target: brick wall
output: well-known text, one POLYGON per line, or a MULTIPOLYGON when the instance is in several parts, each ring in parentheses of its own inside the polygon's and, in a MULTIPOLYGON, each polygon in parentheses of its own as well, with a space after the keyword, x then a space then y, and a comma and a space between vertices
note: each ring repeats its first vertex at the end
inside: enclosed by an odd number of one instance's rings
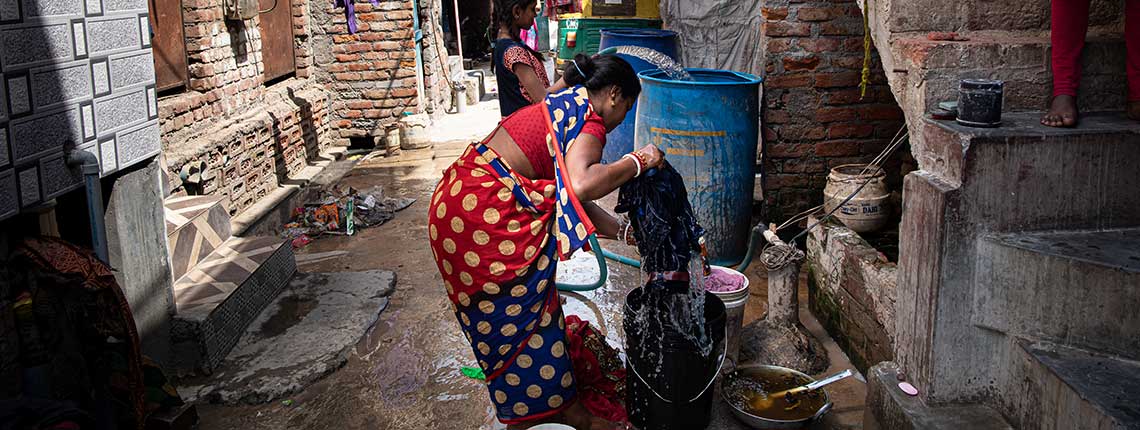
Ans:
MULTIPOLYGON (((349 35, 343 9, 330 1, 291 0, 296 70, 294 76, 279 82, 265 83, 259 17, 238 24, 224 20, 222 8, 217 0, 182 0, 190 80, 186 90, 162 98, 159 103, 165 157, 172 182, 169 188, 176 193, 186 190, 176 178, 183 165, 205 161, 209 172, 200 187, 205 194, 222 194, 230 199, 229 211, 239 213, 305 167, 306 162, 330 146, 350 144, 349 138, 379 135, 407 111, 418 112, 411 1, 356 2, 358 33, 349 35)), ((425 64, 428 108, 440 102, 440 69, 437 61, 425 64)), ((438 22, 438 1, 422 1, 424 23, 438 22)), ((439 39, 435 26, 424 25, 425 50, 436 55, 432 41, 439 39)))
MULTIPOLYGON (((386 127, 396 122, 406 111, 417 112, 417 93, 413 31, 413 3, 409 0, 381 1, 375 6, 368 2, 356 2, 357 33, 349 34, 344 10, 330 1, 314 5, 313 13, 323 24, 321 33, 314 35, 314 45, 318 52, 318 63, 314 75, 334 93, 332 124, 334 135, 343 144, 347 144, 349 139, 383 135, 386 127)), ((428 2, 422 2, 421 7, 429 8, 428 2)))
POLYGON ((226 196, 231 214, 241 212, 272 191, 282 182, 298 173, 329 144, 327 111, 330 99, 323 87, 310 77, 313 71, 312 24, 309 0, 290 0, 296 71, 293 77, 267 84, 263 76, 264 69, 259 17, 239 23, 224 20, 221 2, 210 0, 182 0, 185 37, 190 76, 188 88, 161 98, 158 103, 170 192, 181 193, 189 190, 177 176, 185 164, 205 162, 208 170, 195 192, 226 196))
POLYGON ((763 123, 766 146, 764 159, 766 176, 765 200, 770 219, 783 219, 822 202, 822 192, 829 169, 842 164, 867 162, 881 151, 902 125, 902 113, 892 95, 876 54, 873 58, 871 83, 864 98, 860 98, 859 86, 863 64, 863 28, 860 10, 855 0, 767 0, 762 10, 766 63, 763 123))
MULTIPOLYGON (((261 72, 261 45, 257 17, 239 24, 224 19, 221 2, 214 0, 182 0, 186 53, 188 57, 190 80, 185 92, 163 99, 160 103, 163 136, 167 136, 191 126, 215 118, 220 118, 248 108, 252 104, 260 102, 264 93, 263 80, 261 72)), ((165 139, 164 145, 181 144, 175 140, 165 139)))
POLYGON ((167 147, 165 154, 169 173, 175 182, 171 188, 175 193, 187 190, 177 179, 178 172, 188 163, 205 162, 209 170, 200 185, 202 194, 226 196, 228 202, 227 207, 231 213, 239 213, 270 193, 282 182, 296 175, 329 146, 327 115, 330 95, 318 86, 308 85, 303 81, 288 81, 265 91, 261 105, 244 115, 213 123, 208 127, 195 127, 196 136, 189 141, 189 145, 167 147))

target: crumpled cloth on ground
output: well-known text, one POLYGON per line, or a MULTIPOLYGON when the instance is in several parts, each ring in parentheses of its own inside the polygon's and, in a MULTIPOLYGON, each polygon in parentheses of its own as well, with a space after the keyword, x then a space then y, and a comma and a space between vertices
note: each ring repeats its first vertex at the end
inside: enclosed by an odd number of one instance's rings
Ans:
POLYGON ((579 402, 593 415, 613 422, 624 423, 629 420, 624 403, 626 384, 626 369, 616 350, 608 345, 603 334, 587 322, 574 315, 570 315, 565 318, 567 336, 574 377, 577 384, 579 402))
MULTIPOLYGON (((92 252, 57 238, 29 238, 16 250, 11 267, 24 268, 23 278, 36 280, 23 283, 31 287, 27 292, 33 299, 32 303, 38 335, 33 344, 21 346, 21 351, 47 351, 51 356, 50 361, 43 363, 51 369, 50 383, 53 394, 63 400, 77 402, 89 401, 94 392, 101 391, 112 398, 119 421, 119 428, 144 428, 147 416, 159 409, 183 404, 177 392, 157 366, 141 354, 133 316, 128 303, 110 268, 96 258, 92 252)), ((0 405, 0 415, 11 413, 9 418, 0 418, 0 428, 5 428, 8 419, 19 421, 28 408, 45 408, 43 414, 57 414, 74 422, 73 414, 50 404, 0 405)))

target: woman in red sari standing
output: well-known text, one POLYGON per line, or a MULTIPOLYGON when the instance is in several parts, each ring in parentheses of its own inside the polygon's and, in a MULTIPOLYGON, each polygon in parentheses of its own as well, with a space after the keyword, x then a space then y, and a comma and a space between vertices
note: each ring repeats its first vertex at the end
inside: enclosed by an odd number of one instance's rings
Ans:
POLYGON ((562 422, 580 429, 613 428, 614 424, 597 416, 624 416, 624 410, 613 415, 596 407, 597 401, 579 402, 579 381, 570 355, 582 345, 570 345, 554 279, 557 263, 586 245, 588 236, 617 237, 620 222, 592 202, 663 161, 661 151, 650 145, 608 165, 600 163, 606 132, 619 125, 641 91, 632 66, 616 56, 578 57, 566 68, 567 90, 544 97, 544 102, 528 106, 503 120, 490 136, 468 148, 446 171, 432 198, 429 211, 429 232, 432 249, 457 319, 484 374, 498 420, 519 430, 543 422, 562 422))

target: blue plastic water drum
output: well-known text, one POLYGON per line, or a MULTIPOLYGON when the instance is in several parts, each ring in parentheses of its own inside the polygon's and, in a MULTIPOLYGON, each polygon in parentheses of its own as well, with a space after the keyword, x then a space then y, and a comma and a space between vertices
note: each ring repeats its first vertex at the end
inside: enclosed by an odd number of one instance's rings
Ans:
POLYGON ((663 71, 653 70, 640 73, 642 88, 636 119, 636 146, 655 144, 664 152, 669 163, 684 177, 690 201, 699 222, 706 231, 706 241, 712 265, 731 266, 741 262, 747 251, 750 230, 760 119, 759 103, 761 78, 749 74, 722 70, 700 69, 686 69, 692 75, 693 81, 671 80, 663 71))
MULTIPOLYGON (((618 46, 638 46, 652 49, 658 51, 674 60, 679 62, 677 36, 675 32, 667 30, 649 29, 636 29, 623 28, 619 29, 601 29, 600 50, 618 46)), ((637 104, 628 113, 625 120, 614 130, 607 134, 607 141, 603 151, 603 163, 610 163, 618 160, 625 154, 634 150, 634 121, 636 117, 637 104)), ((637 57, 621 54, 616 54, 629 62, 636 72, 640 72, 648 70, 657 70, 656 66, 637 57)))

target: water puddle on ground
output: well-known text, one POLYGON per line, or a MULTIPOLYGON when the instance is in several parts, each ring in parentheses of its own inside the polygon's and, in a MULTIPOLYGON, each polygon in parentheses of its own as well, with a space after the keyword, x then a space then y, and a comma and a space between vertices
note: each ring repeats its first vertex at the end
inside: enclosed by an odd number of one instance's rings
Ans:
POLYGON ((273 337, 284 333, 291 327, 302 321, 320 302, 315 298, 311 298, 294 296, 285 296, 278 303, 279 307, 276 313, 265 321, 259 329, 260 332, 263 337, 273 337))

